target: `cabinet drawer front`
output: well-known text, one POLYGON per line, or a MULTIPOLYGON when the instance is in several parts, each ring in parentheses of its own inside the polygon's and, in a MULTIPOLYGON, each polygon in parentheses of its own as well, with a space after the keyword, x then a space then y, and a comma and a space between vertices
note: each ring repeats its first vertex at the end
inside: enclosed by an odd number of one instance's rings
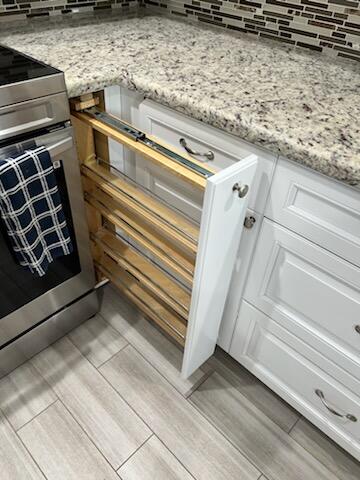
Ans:
POLYGON ((321 349, 329 356, 329 348, 340 353, 338 362, 346 362, 346 368, 350 368, 360 378, 359 357, 360 337, 356 326, 360 321, 360 272, 358 268, 265 218, 261 231, 245 295, 246 299, 279 322, 286 328, 312 343, 316 349, 321 349))
POLYGON ((351 188, 307 170, 283 159, 279 159, 277 166, 265 215, 279 223, 289 228, 353 263, 360 266, 360 191, 351 188))
MULTIPOLYGON (((214 128, 192 119, 186 116, 148 100, 140 104, 140 114, 143 130, 170 145, 183 154, 187 153, 180 143, 180 139, 185 139, 186 144, 193 150, 203 153, 214 152, 214 161, 206 161, 205 165, 208 165, 216 169, 224 169, 252 154, 256 155, 259 159, 257 172, 252 191, 249 198, 249 208, 261 213, 263 212, 270 187, 276 159, 274 155, 214 128)), ((203 157, 194 156, 198 161, 203 157)))
MULTIPOLYGON (((295 336, 288 332, 273 320, 268 317, 246 302, 242 302, 239 317, 231 348, 231 355, 235 358, 319 427, 341 445, 359 458, 360 454, 360 398, 345 388, 340 378, 333 376, 334 371, 331 362, 327 361, 327 365, 320 367, 311 360, 312 353, 310 348, 295 336), (340 417, 328 409, 323 402, 328 404, 331 409, 344 417, 340 417), (318 397, 317 390, 321 391, 324 396, 323 401, 318 397)), ((357 381, 357 392, 360 385, 357 381)))

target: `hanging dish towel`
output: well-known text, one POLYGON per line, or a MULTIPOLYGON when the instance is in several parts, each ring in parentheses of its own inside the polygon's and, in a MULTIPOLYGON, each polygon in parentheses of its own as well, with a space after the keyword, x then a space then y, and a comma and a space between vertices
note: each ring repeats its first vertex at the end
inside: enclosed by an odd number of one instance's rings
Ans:
POLYGON ((19 155, 0 160, 0 212, 3 220, 16 257, 20 265, 28 267, 34 273, 40 276, 45 275, 49 265, 54 259, 72 252, 72 245, 57 185, 55 174, 50 155, 45 147, 39 147, 33 150, 28 150, 19 155))

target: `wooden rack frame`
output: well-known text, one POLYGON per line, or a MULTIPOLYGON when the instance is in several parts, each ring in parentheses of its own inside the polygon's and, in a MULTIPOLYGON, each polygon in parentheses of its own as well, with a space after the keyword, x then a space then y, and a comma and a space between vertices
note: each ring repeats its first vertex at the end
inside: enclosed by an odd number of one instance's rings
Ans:
MULTIPOLYGON (((84 112, 78 111, 79 105, 75 100, 73 104, 72 121, 75 131, 89 225, 91 236, 91 244, 95 267, 99 277, 106 276, 132 301, 147 315, 183 347, 185 341, 196 255, 198 246, 199 226, 168 206, 140 187, 135 186, 127 177, 113 174, 104 161, 97 162, 98 151, 109 162, 106 150, 107 138, 113 139, 155 164, 180 178, 194 188, 204 190, 206 185, 205 178, 168 157, 141 144, 84 112), (127 239, 136 243, 145 254, 133 248, 127 239), (160 265, 169 272, 165 274, 160 265), (118 235, 119 230, 124 238, 118 235)), ((96 104, 102 103, 96 99, 96 104)))

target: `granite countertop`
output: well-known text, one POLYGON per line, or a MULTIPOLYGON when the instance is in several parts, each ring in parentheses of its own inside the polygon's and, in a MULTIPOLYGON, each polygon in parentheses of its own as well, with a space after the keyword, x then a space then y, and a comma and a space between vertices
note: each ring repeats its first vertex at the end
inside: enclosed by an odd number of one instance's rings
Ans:
POLYGON ((0 42, 32 56, 64 71, 69 97, 98 90, 110 85, 119 84, 141 92, 151 99, 269 150, 287 157, 327 175, 353 185, 360 183, 360 63, 322 56, 315 52, 297 50, 274 41, 258 40, 248 35, 237 35, 161 16, 143 16, 132 18, 105 18, 88 24, 82 20, 82 25, 63 22, 49 26, 45 24, 19 31, 1 31, 0 42))

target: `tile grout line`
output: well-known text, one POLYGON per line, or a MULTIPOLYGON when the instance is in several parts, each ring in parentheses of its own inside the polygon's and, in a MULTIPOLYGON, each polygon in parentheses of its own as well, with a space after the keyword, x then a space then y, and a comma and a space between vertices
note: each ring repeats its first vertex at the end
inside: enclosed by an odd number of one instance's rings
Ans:
POLYGON ((114 472, 117 473, 117 468, 113 467, 109 461, 103 453, 91 438, 89 435, 70 410, 66 405, 60 398, 59 401, 61 404, 69 414, 73 420, 79 427, 81 430, 85 435, 90 442, 104 459, 114 472))
MULTIPOLYGON (((16 431, 13 429, 14 432, 17 437, 32 459, 35 464, 39 469, 39 471, 43 474, 44 478, 44 479, 49 480, 47 476, 38 463, 20 436, 19 433, 22 427, 16 431)), ((57 402, 59 399, 57 398, 54 402, 46 407, 39 415, 43 413, 57 402)), ((31 420, 31 421, 26 424, 27 425, 35 418, 38 416, 38 415, 31 420)), ((13 427, 10 424, 11 428, 13 427)))
MULTIPOLYGON (((188 470, 179 458, 164 444, 149 425, 137 412, 127 401, 113 386, 108 380, 102 373, 103 372, 99 371, 100 374, 104 379, 116 392, 121 398, 129 407, 144 423, 149 429, 152 433, 151 437, 152 436, 156 436, 167 449, 174 457, 185 470, 189 472, 192 477, 196 480, 196 477, 190 472, 188 470)), ((168 382, 171 388, 172 388, 180 395, 183 397, 186 402, 188 400, 182 396, 180 392, 168 382)), ((129 343, 122 351, 129 347, 133 348, 137 351, 133 346, 129 343)), ((151 365, 152 364, 145 359, 143 360, 151 366, 149 367, 156 369, 151 365)))
MULTIPOLYGON (((325 467, 328 471, 332 473, 337 477, 339 477, 337 473, 329 469, 329 468, 323 460, 321 460, 315 456, 306 448, 295 438, 290 435, 293 430, 300 420, 303 419, 306 421, 310 422, 313 427, 317 429, 317 427, 309 420, 307 420, 301 413, 299 417, 293 426, 291 428, 288 433, 291 439, 304 449, 310 455, 314 458, 325 467)), ((320 434, 325 435, 327 439, 329 439, 331 443, 332 442, 333 442, 330 438, 326 436, 321 430, 319 430, 320 434)), ((338 444, 334 443, 334 446, 341 449, 342 448, 338 444)), ((345 451, 344 451, 347 455, 349 453, 345 451)), ((356 457, 351 457, 352 459, 356 457)))
MULTIPOLYGON (((113 354, 106 360, 102 362, 97 366, 95 366, 84 354, 84 356, 86 359, 91 365, 98 370, 107 362, 109 361, 116 355, 129 345, 129 342, 120 334, 125 340, 127 343, 121 347, 118 351, 113 354)), ((119 333, 118 330, 117 333, 119 333)), ((69 339, 71 342, 70 338, 69 339)), ((73 341, 72 343, 74 344, 73 341)))
MULTIPOLYGON (((299 416, 295 422, 290 428, 287 433, 290 437, 291 436, 290 434, 295 427, 297 425, 301 418, 303 418, 301 414, 299 412, 299 416)), ((295 438, 294 440, 296 441, 295 438)))
MULTIPOLYGON (((200 387, 203 382, 207 380, 207 379, 214 371, 204 372, 203 373, 206 378, 199 380, 199 384, 192 390, 191 389, 185 394, 179 391, 173 383, 167 378, 165 376, 150 360, 145 357, 139 349, 124 337, 128 344, 124 347, 130 346, 157 372, 162 378, 184 398, 187 399, 195 391, 200 387)), ((102 317, 106 323, 116 330, 119 334, 123 336, 120 332, 107 321, 106 318, 102 317)), ((101 366, 105 365, 107 362, 106 360, 101 366)), ((116 355, 115 353, 112 358, 116 355)), ((148 319, 144 318, 146 321, 148 319)), ((102 316, 101 314, 98 315, 102 316)), ((125 348, 121 349, 122 350, 125 348)))
POLYGON ((119 473, 119 470, 135 455, 150 439, 154 437, 155 434, 154 434, 151 429, 152 434, 143 442, 136 449, 127 459, 122 462, 120 466, 116 469, 116 472, 119 473))
POLYGON ((154 435, 164 447, 179 463, 189 474, 194 480, 197 480, 195 476, 190 472, 169 448, 155 433, 154 435))
MULTIPOLYGON (((60 402, 76 423, 99 452, 101 455, 114 471, 117 473, 117 469, 121 467, 114 468, 110 463, 85 430, 69 409, 66 404, 54 391, 55 396, 56 394, 57 400, 51 404, 53 405, 58 401, 60 402)), ((114 388, 96 368, 92 364, 82 353, 74 343, 70 339, 67 334, 62 337, 53 343, 56 343, 64 338, 67 338, 78 352, 84 359, 87 362, 93 367, 110 386, 115 393, 130 407, 114 388)), ((131 407, 131 409, 135 414, 147 427, 150 430, 151 434, 146 441, 155 433, 152 430, 135 411, 131 407)), ((36 370, 42 378, 44 378, 41 374, 38 370, 35 365, 33 365, 36 370)), ((50 384, 44 379, 44 380, 49 386, 53 390, 50 384)), ((44 411, 51 406, 50 404, 44 411)), ((51 347, 53 344, 47 347, 47 348, 51 347)), ((129 345, 127 345, 123 348, 125 348, 129 345)))
MULTIPOLYGON (((40 415, 44 412, 49 408, 55 404, 58 400, 60 400, 57 396, 54 401, 53 401, 42 410, 35 415, 29 420, 22 425, 22 426, 17 429, 13 428, 16 433, 20 431, 22 428, 26 426, 34 420, 40 415)), ((9 423, 11 423, 10 421, 9 423)))
POLYGON ((194 385, 195 388, 189 390, 189 391, 190 392, 185 395, 182 396, 187 400, 191 397, 191 395, 199 389, 209 378, 215 371, 215 369, 212 370, 207 371, 209 372, 204 372, 204 376, 203 377, 198 383, 195 387, 194 385))
MULTIPOLYGON (((259 466, 254 463, 254 461, 249 458, 248 455, 244 452, 229 438, 197 407, 191 400, 191 396, 187 399, 186 399, 188 403, 192 405, 201 416, 211 425, 212 425, 215 430, 226 440, 242 455, 255 469, 259 471, 260 475, 257 480, 259 480, 263 474, 264 477, 266 475, 260 470, 259 466)), ((212 372, 210 376, 207 378, 209 378, 216 372, 212 372)), ((268 419, 272 421, 271 419, 264 414, 268 419)))

